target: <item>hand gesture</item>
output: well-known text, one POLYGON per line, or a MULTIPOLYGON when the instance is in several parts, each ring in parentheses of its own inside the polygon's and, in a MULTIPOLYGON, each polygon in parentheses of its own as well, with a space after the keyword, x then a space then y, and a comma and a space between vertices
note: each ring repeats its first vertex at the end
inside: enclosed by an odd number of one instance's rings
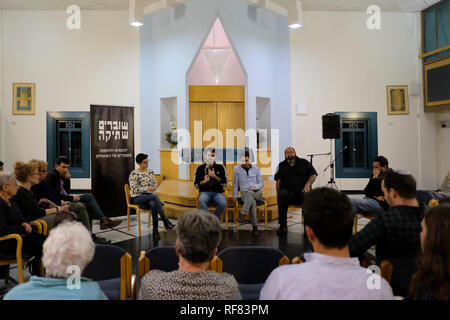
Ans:
POLYGON ((22 226, 25 228, 26 234, 28 234, 32 232, 32 228, 31 225, 25 222, 21 224, 23 225, 22 226))
POLYGON ((210 176, 209 175, 205 175, 204 180, 205 184, 206 183, 210 181, 210 176))
POLYGON ((385 201, 385 200, 384 196, 378 196, 374 198, 378 201, 385 201))
POLYGON ((254 186, 252 186, 248 189, 252 190, 256 190, 256 187, 254 186))
POLYGON ((209 169, 208 174, 208 176, 212 177, 216 177, 214 170, 215 169, 209 169))
POLYGON ((303 192, 305 192, 306 193, 311 191, 311 189, 310 185, 307 184, 307 186, 306 184, 302 191, 303 192))
POLYGON ((76 195, 73 196, 73 201, 75 202, 79 202, 81 200, 80 196, 76 195))
POLYGON ((373 171, 373 178, 378 178, 381 172, 382 171, 378 168, 374 168, 373 171))

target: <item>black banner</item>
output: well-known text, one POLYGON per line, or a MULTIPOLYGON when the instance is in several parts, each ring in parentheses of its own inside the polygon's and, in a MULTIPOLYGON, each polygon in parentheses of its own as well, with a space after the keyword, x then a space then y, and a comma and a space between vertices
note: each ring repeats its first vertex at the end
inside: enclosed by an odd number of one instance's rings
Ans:
POLYGON ((126 214, 126 201, 124 191, 124 186, 128 181, 129 174, 134 168, 134 108, 130 107, 123 107, 91 105, 90 113, 91 117, 91 157, 92 173, 91 182, 92 192, 104 213, 107 217, 122 216, 126 214))

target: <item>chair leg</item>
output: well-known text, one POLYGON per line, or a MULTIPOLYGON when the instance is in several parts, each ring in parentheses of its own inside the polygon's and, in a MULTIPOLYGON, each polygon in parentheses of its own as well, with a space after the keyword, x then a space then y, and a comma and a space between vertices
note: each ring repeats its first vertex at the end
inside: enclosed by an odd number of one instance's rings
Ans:
POLYGON ((140 215, 141 211, 139 210, 137 210, 138 222, 138 229, 139 239, 141 236, 141 217, 140 215))
MULTIPOLYGON (((235 219, 236 226, 236 230, 239 231, 239 222, 235 219)), ((238 206, 235 206, 235 217, 237 217, 238 213, 238 206)))
POLYGON ((127 208, 127 229, 129 232, 130 228, 130 208, 127 208))
POLYGON ((152 211, 149 211, 148 214, 149 215, 148 218, 148 228, 150 228, 151 224, 152 211))
POLYGON ((18 276, 18 280, 19 284, 23 283, 24 282, 23 271, 23 267, 24 267, 22 258, 23 257, 19 256, 17 258, 17 264, 18 276))
POLYGON ((358 218, 356 213, 355 215, 354 222, 354 232, 352 233, 356 234, 357 232, 357 222, 358 218))
POLYGON ((267 218, 267 206, 266 204, 264 208, 265 212, 264 214, 265 218, 265 229, 266 231, 268 227, 267 218))
POLYGON ((228 230, 228 208, 226 208, 225 211, 225 219, 226 221, 225 220, 226 230, 228 230))

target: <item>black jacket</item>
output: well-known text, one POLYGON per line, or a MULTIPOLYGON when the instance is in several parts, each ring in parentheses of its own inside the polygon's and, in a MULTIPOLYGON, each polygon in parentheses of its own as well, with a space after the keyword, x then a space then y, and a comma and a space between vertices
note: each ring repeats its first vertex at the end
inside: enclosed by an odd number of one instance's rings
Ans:
POLYGON ((215 179, 211 178, 209 182, 200 186, 200 183, 204 178, 207 174, 206 167, 206 163, 205 163, 196 168, 194 181, 194 185, 199 187, 199 192, 216 192, 221 193, 224 191, 222 186, 226 186, 228 181, 227 178, 227 174, 224 166, 220 164, 214 163, 212 168, 213 168, 215 173, 220 179, 220 181, 216 181, 215 179))
POLYGON ((25 221, 29 222, 45 216, 45 209, 40 208, 37 200, 31 191, 30 191, 20 186, 16 195, 12 197, 12 199, 18 207, 25 221))
POLYGON ((2 199, 0 199, 0 236, 4 236, 12 233, 25 234, 26 232, 25 228, 22 225, 23 222, 25 222, 21 216, 20 211, 13 205, 9 205, 2 199))
MULTIPOLYGON (((364 195, 367 197, 372 198, 380 196, 384 196, 384 194, 381 187, 382 177, 383 176, 381 176, 377 178, 373 178, 373 174, 364 190, 364 195)), ((379 201, 375 199, 381 206, 385 212, 386 211, 390 208, 386 201, 379 201)))
POLYGON ((60 196, 61 200, 73 202, 73 196, 70 196, 70 179, 66 179, 61 177, 59 173, 56 169, 54 169, 48 173, 46 178, 45 180, 52 189, 60 196), (61 193, 61 186, 60 182, 62 178, 63 180, 63 186, 68 195, 65 195, 61 193))

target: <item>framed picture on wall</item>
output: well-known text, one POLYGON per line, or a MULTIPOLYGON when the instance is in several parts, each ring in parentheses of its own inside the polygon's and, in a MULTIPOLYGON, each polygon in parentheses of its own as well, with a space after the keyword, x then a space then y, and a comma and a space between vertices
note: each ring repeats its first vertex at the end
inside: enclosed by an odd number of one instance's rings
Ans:
POLYGON ((13 115, 35 115, 35 83, 13 83, 13 115))
POLYGON ((386 86, 387 92, 387 101, 388 115, 405 115, 409 114, 408 85, 398 85, 394 86, 386 86))

